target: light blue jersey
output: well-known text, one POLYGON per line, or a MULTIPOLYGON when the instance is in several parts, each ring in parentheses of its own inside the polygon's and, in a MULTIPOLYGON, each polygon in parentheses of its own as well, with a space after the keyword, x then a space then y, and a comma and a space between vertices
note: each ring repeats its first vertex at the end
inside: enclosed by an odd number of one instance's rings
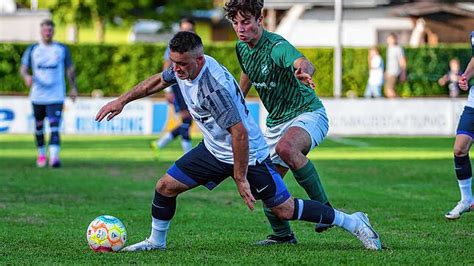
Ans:
POLYGON ((249 113, 245 104, 244 98, 239 86, 233 77, 226 68, 222 66, 213 58, 209 56, 205 56, 205 63, 197 77, 193 80, 182 80, 177 77, 171 68, 163 72, 163 79, 168 83, 178 83, 185 101, 192 116, 197 123, 204 136, 204 143, 206 147, 219 161, 233 165, 232 139, 230 133, 226 130, 241 121, 248 131, 249 147, 249 165, 255 165, 257 161, 260 163, 266 159, 269 155, 268 147, 259 128, 249 113))
POLYGON ((51 44, 47 45, 39 43, 29 46, 22 56, 21 64, 26 66, 32 70, 33 83, 30 92, 30 99, 35 104, 48 104, 63 103, 65 98, 66 85, 65 82, 65 70, 73 64, 69 50, 65 45, 53 41, 51 44))

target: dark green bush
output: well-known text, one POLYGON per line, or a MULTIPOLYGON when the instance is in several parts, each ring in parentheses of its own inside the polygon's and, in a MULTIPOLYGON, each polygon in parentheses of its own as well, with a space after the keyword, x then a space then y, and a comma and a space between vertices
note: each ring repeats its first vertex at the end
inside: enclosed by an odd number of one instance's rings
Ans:
MULTIPOLYGON (((89 95, 93 89, 102 89, 106 95, 118 95, 128 90, 145 78, 161 70, 164 52, 167 47, 163 44, 138 44, 134 45, 69 45, 76 68, 78 88, 82 95, 89 95)), ((425 47, 421 48, 406 48, 405 51, 408 63, 408 74, 406 82, 397 86, 398 93, 403 97, 422 96, 447 96, 447 88, 437 85, 437 79, 447 72, 449 60, 455 57, 460 59, 462 68, 465 68, 471 56, 469 46, 465 46, 445 46, 434 48, 425 47)), ((0 94, 27 94, 28 90, 24 85, 18 71, 22 54, 28 45, 20 44, 0 43, 0 94)), ((363 95, 368 77, 367 48, 344 48, 343 53, 343 96, 349 91, 359 96, 363 95)), ((301 52, 315 65, 317 70, 314 78, 317 86, 317 93, 321 96, 329 97, 333 95, 333 48, 301 48, 301 52)), ((230 71, 239 80, 240 68, 234 51, 235 43, 220 44, 206 45, 205 50, 206 54, 214 57, 230 71)), ((385 60, 385 48, 382 48, 382 55, 385 60)), ((251 95, 255 95, 255 91, 250 91, 251 95)))

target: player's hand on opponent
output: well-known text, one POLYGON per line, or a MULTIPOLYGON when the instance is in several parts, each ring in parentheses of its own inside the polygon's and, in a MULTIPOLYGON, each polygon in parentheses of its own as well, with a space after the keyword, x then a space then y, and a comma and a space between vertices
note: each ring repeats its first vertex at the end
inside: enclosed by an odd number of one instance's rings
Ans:
POLYGON ((237 186, 239 193, 250 210, 253 210, 254 208, 254 204, 256 201, 251 192, 249 183, 248 182, 246 178, 244 181, 236 181, 237 186))
POLYGON ((297 68, 295 72, 295 75, 298 80, 304 84, 308 85, 312 88, 315 89, 316 87, 314 82, 312 79, 311 75, 310 75, 307 73, 303 72, 301 68, 297 68))
POLYGON ((109 121, 114 117, 119 114, 120 114, 123 109, 124 105, 117 99, 108 103, 100 109, 96 116, 96 121, 100 122, 101 121, 107 116, 106 120, 109 121))
POLYGON ((465 74, 461 75, 459 80, 458 83, 459 86, 462 90, 467 91, 468 89, 468 81, 465 75, 463 75, 465 74))

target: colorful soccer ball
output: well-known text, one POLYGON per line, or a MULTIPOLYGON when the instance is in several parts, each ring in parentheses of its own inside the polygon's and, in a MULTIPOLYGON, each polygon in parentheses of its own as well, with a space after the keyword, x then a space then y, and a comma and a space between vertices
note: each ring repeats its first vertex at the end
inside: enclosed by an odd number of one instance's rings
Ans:
POLYGON ((127 233, 125 227, 121 221, 117 218, 109 215, 102 215, 93 220, 88 227, 87 232, 87 240, 89 245, 91 249, 97 252, 114 252, 118 251, 125 245, 127 233))

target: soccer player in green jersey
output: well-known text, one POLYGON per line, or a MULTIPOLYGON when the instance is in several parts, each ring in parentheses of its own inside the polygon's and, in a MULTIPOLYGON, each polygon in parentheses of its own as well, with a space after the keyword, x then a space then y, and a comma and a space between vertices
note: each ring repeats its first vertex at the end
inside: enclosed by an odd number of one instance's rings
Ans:
MULTIPOLYGON (((316 168, 306 156, 309 151, 321 143, 327 134, 328 130, 328 120, 324 106, 314 91, 315 85, 312 78, 316 68, 300 52, 281 36, 264 30, 262 23, 263 19, 262 12, 263 0, 229 0, 225 5, 226 16, 232 23, 239 40, 236 45, 236 51, 242 71, 240 79, 240 86, 246 96, 252 84, 256 89, 265 107, 269 113, 266 122, 267 130, 263 133, 270 148, 271 158, 282 178, 290 168, 297 182, 304 188, 310 198, 330 206, 328 199, 321 182, 316 168)), ((273 229, 273 234, 256 244, 265 245, 284 243, 297 243, 288 222, 279 219, 266 207, 265 213, 273 229)), ((315 229, 318 233, 327 229, 330 225, 320 224, 315 229)))

